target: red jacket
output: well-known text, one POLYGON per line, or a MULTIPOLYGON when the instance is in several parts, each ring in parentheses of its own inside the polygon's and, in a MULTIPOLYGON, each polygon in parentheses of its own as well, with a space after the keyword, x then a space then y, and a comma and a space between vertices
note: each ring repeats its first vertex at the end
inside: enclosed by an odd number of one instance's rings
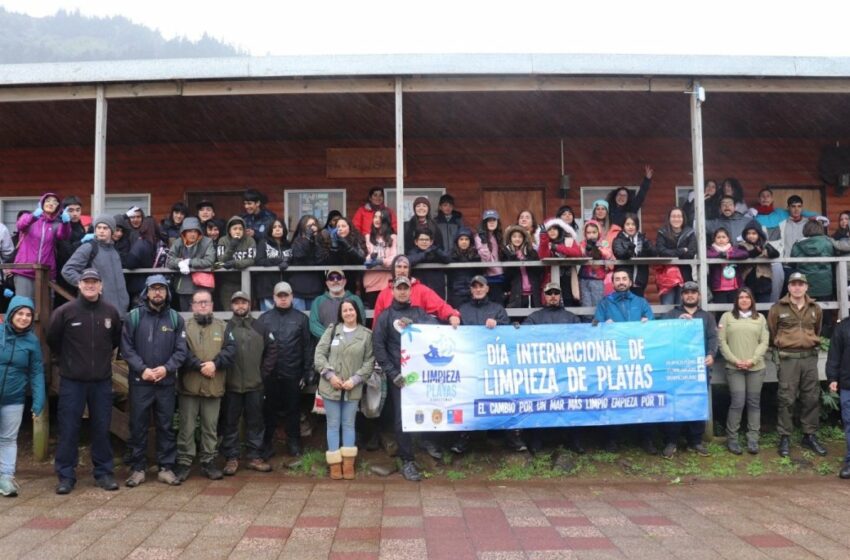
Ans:
MULTIPOLYGON (((452 307, 435 292, 414 278, 412 281, 410 302, 412 306, 421 307, 429 314, 434 315, 442 321, 447 321, 452 316, 460 316, 459 312, 452 307)), ((392 304, 393 298, 392 289, 392 280, 390 280, 387 285, 380 291, 375 304, 373 315, 373 326, 382 311, 386 309, 392 304)))
MULTIPOLYGON (((371 231, 373 217, 376 209, 372 207, 370 202, 359 207, 356 211, 352 219, 352 225, 365 236, 369 235, 371 231)), ((388 207, 381 208, 388 213, 393 230, 396 232, 398 231, 395 213, 391 211, 388 207)))

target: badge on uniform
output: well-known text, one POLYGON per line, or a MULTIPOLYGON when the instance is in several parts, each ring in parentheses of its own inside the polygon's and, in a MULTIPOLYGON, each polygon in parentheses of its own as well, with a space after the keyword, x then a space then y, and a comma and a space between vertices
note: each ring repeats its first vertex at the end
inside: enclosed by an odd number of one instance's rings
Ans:
POLYGON ((104 325, 106 329, 110 329, 112 327, 112 323, 111 318, 106 318, 104 321, 104 325))
POLYGON ((331 342, 331 346, 338 346, 340 344, 340 340, 339 339, 335 339, 331 342))

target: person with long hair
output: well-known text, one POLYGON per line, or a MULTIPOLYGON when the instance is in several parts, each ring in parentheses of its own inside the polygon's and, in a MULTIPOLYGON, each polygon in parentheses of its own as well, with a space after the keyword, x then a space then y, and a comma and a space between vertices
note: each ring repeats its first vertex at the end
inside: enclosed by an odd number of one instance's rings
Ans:
MULTIPOLYGON (((523 209, 518 213, 515 226, 516 225, 520 227, 531 237, 532 248, 536 251, 538 248, 540 242, 541 234, 543 230, 541 226, 537 221, 535 216, 531 210, 527 209, 523 209)), ((505 243, 510 241, 508 238, 505 243)))
MULTIPOLYGON (((545 230, 541 237, 538 249, 538 255, 540 259, 553 258, 578 258, 584 255, 579 233, 568 223, 560 218, 556 217, 546 221, 544 225, 545 230)), ((561 266, 560 282, 565 306, 571 306, 578 305, 579 288, 578 273, 578 268, 573 266, 561 266)), ((552 281, 550 267, 544 267, 540 285, 545 285, 552 281)))
MULTIPOLYGON (((713 264, 709 266, 709 287, 712 292, 714 303, 732 303, 734 299, 734 293, 744 285, 737 264, 713 264)), ((729 261, 746 259, 749 255, 745 250, 732 244, 729 233, 725 228, 720 227, 713 232, 713 240, 706 253, 708 258, 721 258, 729 261)))
MULTIPOLYGON (((692 227, 685 224, 685 215, 682 209, 674 206, 669 212, 666 224, 658 230, 655 247, 658 256, 682 259, 695 259, 697 255, 697 241, 695 233, 692 227)), ((681 303, 681 288, 685 281, 692 280, 691 265, 679 266, 662 266, 656 269, 656 281, 658 285, 661 304, 667 305, 681 303)))
MULTIPOLYGON (((704 218, 706 221, 717 219, 719 215, 720 198, 722 194, 718 187, 717 182, 713 179, 707 179, 704 184, 704 206, 705 214, 704 218)), ((688 196, 687 201, 682 207, 688 225, 694 228, 695 216, 696 212, 695 207, 695 191, 691 190, 688 196)))
POLYGON ((760 397, 765 375, 765 363, 764 358, 769 342, 769 333, 766 320, 756 309, 754 293, 748 288, 744 287, 736 293, 732 310, 722 314, 718 328, 720 350, 726 362, 726 375, 731 397, 726 426, 727 440, 727 448, 731 453, 740 455, 742 451, 737 437, 745 404, 747 408, 747 449, 750 454, 759 453, 760 417, 760 397))
POLYGON ((362 385, 372 374, 374 367, 372 332, 363 325, 363 317, 359 308, 353 301, 346 299, 340 305, 336 323, 330 326, 321 337, 315 351, 314 369, 320 374, 318 392, 323 399, 326 413, 328 449, 326 453, 326 459, 330 469, 330 479, 355 479, 355 463, 358 452, 355 436, 355 419, 359 402, 362 396, 362 385))
POLYGON ((366 237, 371 230, 373 214, 377 211, 381 211, 389 217, 393 231, 397 231, 397 221, 395 216, 391 210, 385 205, 385 195, 383 187, 374 187, 369 190, 366 202, 356 210, 352 219, 352 225, 366 237))
MULTIPOLYGON (((623 222, 623 228, 615 239, 612 248, 615 257, 619 260, 628 260, 640 257, 649 257, 654 256, 655 252, 651 242, 640 230, 640 222, 638 216, 633 213, 627 213, 623 222)), ((632 284, 631 291, 637 295, 643 297, 648 283, 649 273, 647 265, 636 265, 631 267, 632 284)))
MULTIPOLYGON (((498 211, 491 209, 486 209, 483 214, 475 240, 475 246, 481 258, 482 263, 492 263, 499 262, 501 249, 503 245, 502 227, 498 211)), ((487 268, 484 276, 488 279, 489 289, 488 296, 490 300, 500 304, 504 303, 505 292, 504 283, 504 268, 497 266, 487 268)))
POLYGON ((850 238, 850 211, 842 211, 839 215, 837 227, 832 237, 833 239, 838 240, 846 238, 850 238))
POLYGON ((610 214, 612 223, 622 227, 628 213, 637 214, 642 206, 650 188, 654 171, 651 165, 646 164, 644 168, 645 171, 643 179, 637 193, 625 187, 619 187, 614 189, 607 194, 606 200, 610 214))
MULTIPOLYGON (((319 225, 315 216, 309 215, 303 215, 300 220, 293 235, 291 248, 292 252, 291 265, 313 266, 326 264, 328 257, 328 251, 320 240, 319 225)), ((300 271, 290 273, 288 281, 291 285, 293 293, 292 307, 300 311, 309 311, 314 299, 323 293, 324 280, 322 271, 300 271)))
POLYGON ((276 283, 286 280, 286 271, 289 266, 292 255, 290 244, 287 238, 288 233, 284 221, 276 217, 272 222, 265 238, 261 240, 257 246, 257 254, 255 260, 255 265, 265 267, 277 267, 278 270, 253 273, 252 277, 254 284, 253 296, 258 300, 261 312, 274 308, 273 288, 276 283))
POLYGON ((413 249, 418 232, 423 229, 428 229, 431 233, 431 237, 435 245, 442 248, 443 244, 442 234, 437 224, 431 215, 431 205, 430 201, 427 197, 421 196, 415 199, 413 205, 414 214, 405 225, 404 234, 404 243, 405 255, 413 249))
POLYGON ((391 225, 389 213, 384 210, 375 210, 372 216, 372 222, 370 230, 365 240, 366 245, 367 257, 365 264, 368 270, 363 274, 364 302, 369 309, 373 309, 379 292, 386 286, 392 275, 389 271, 393 259, 398 253, 397 237, 391 225))
MULTIPOLYGON (((518 308, 540 307, 542 294, 541 285, 542 269, 522 266, 506 268, 506 285, 509 286, 510 293, 507 307, 518 308)), ((502 261, 535 261, 539 259, 538 253, 535 249, 532 235, 520 225, 514 225, 507 228, 505 236, 506 242, 502 255, 502 261)))
MULTIPOLYGON (((31 212, 25 212, 19 216, 16 224, 18 237, 17 244, 18 248, 14 260, 15 264, 41 264, 48 267, 50 280, 56 280, 57 272, 55 245, 56 240, 64 240, 71 237, 70 215, 67 210, 60 211, 59 198, 57 194, 49 192, 42 195, 36 208, 31 212)), ((31 269, 14 270, 13 278, 16 294, 24 297, 35 298, 35 270, 31 269)))
POLYGON ((721 190, 722 196, 731 196, 735 203, 735 211, 744 214, 748 213, 749 208, 744 199, 743 188, 739 180, 733 177, 729 177, 723 180, 721 190))

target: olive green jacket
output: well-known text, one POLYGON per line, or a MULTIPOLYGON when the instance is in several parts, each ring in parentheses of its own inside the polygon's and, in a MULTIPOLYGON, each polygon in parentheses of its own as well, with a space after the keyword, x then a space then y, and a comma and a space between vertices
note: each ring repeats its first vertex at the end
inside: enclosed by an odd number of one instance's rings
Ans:
POLYGON ((210 325, 200 326, 194 318, 187 320, 185 329, 189 354, 178 377, 178 389, 181 394, 215 398, 225 396, 225 386, 226 370, 233 365, 237 349, 234 337, 226 328, 224 321, 215 318, 210 325), (209 378, 201 374, 200 370, 202 362, 213 361, 216 367, 214 376, 209 378))
POLYGON ((374 361, 372 342, 372 332, 360 324, 347 342, 340 325, 331 325, 322 336, 316 348, 314 364, 315 370, 320 373, 320 380, 318 390, 321 396, 330 400, 360 400, 362 393, 362 383, 373 373, 374 361), (329 370, 333 370, 338 378, 344 381, 354 377, 356 384, 352 390, 345 392, 333 388, 325 375, 329 376, 329 370))

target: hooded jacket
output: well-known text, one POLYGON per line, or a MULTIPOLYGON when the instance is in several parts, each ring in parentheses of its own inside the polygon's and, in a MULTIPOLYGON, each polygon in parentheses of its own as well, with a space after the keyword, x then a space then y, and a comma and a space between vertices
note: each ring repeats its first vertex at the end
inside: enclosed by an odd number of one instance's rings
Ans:
MULTIPOLYGON (((420 282, 416 278, 412 278, 410 301, 413 306, 422 308, 428 313, 434 315, 441 321, 448 321, 451 316, 459 316, 459 312, 450 305, 430 288, 420 282)), ((391 280, 380 293, 376 301, 373 313, 373 323, 394 301, 392 285, 391 280)))
MULTIPOLYGON (((809 285, 808 293, 812 298, 827 299, 831 297, 834 287, 834 274, 831 263, 827 261, 822 263, 796 263, 796 270, 806 275, 809 285)), ((791 253, 791 257, 830 257, 834 255, 834 247, 831 239, 825 234, 801 239, 794 244, 791 253)))
POLYGON ((201 325, 193 318, 186 323, 186 335, 188 350, 188 354, 178 378, 178 389, 181 394, 209 398, 219 398, 225 395, 225 380, 227 368, 232 367, 237 351, 236 341, 232 333, 228 333, 224 321, 214 318, 209 325, 201 325), (215 372, 212 378, 205 377, 200 371, 202 363, 212 361, 215 365, 215 372))
POLYGON ((234 314, 227 324, 227 337, 232 337, 236 343, 237 349, 232 365, 228 369, 226 375, 226 388, 227 392, 244 393, 254 391, 259 391, 263 389, 263 379, 273 374, 277 359, 278 347, 272 333, 263 324, 249 314, 243 318, 234 314))
POLYGON ((231 237, 230 232, 231 227, 236 224, 240 224, 247 230, 246 221, 238 216, 233 216, 228 221, 225 230, 220 237, 216 249, 216 262, 225 264, 225 268, 230 268, 240 270, 254 265, 256 254, 256 241, 248 235, 244 235, 240 238, 231 237))
MULTIPOLYGON (((611 245, 607 239, 603 236, 601 224, 595 220, 587 220, 584 225, 585 239, 581 243, 584 255, 596 260, 612 260, 614 257, 611 245), (596 241, 589 240, 587 234, 587 228, 590 226, 596 226, 600 234, 596 241)), ((589 279, 604 280, 608 267, 607 265, 582 265, 579 274, 581 278, 589 279)))
MULTIPOLYGON (((255 244, 265 239, 270 232, 272 224, 277 218, 276 214, 263 207, 257 214, 244 214, 241 218, 246 229, 250 229, 254 231, 253 237, 249 236, 246 231, 245 236, 255 241, 255 244)), ((221 232, 223 238, 225 232, 221 232)), ((229 230, 229 221, 228 228, 229 230)))
POLYGON ((254 289, 253 295, 259 299, 272 298, 274 284, 286 280, 287 275, 284 271, 291 262, 292 252, 289 244, 285 239, 279 240, 267 237, 258 243, 255 261, 255 266, 270 267, 280 267, 275 271, 256 272, 252 274, 254 289))
MULTIPOLYGON (((510 291, 507 307, 514 308, 521 306, 523 294, 531 297, 531 307, 539 307, 541 303, 541 277, 544 271, 538 267, 505 267, 505 279, 510 291)), ((502 261, 535 261, 539 259, 538 253, 533 247, 533 240, 531 234, 521 226, 511 225, 505 232, 505 245, 502 255, 502 261), (511 243, 511 236, 517 232, 523 235, 523 242, 519 249, 515 248, 511 243)))
MULTIPOLYGON (((772 244, 768 243, 766 234, 758 222, 754 220, 747 225, 742 233, 743 240, 737 246, 746 251, 749 258, 779 258, 779 253, 772 244), (746 235, 751 229, 758 234, 758 241, 754 243, 746 242, 746 235)), ((740 264, 739 273, 746 286, 751 288, 754 294, 771 293, 773 273, 771 264, 740 264)))
MULTIPOLYGON (((116 308, 123 320, 126 316, 130 301, 123 271, 121 260, 110 238, 106 241, 101 241, 96 238, 89 242, 82 244, 74 253, 62 269, 61 273, 64 279, 72 286, 77 286, 83 271, 91 261, 91 267, 96 269, 101 277, 103 286, 102 299, 116 308), (96 243, 97 251, 93 259, 90 258, 96 243)), ((102 223, 110 227, 110 232, 115 230, 115 221, 109 216, 97 218, 93 223, 95 227, 102 223)))
POLYGON ((611 320, 614 322, 631 322, 640 321, 644 318, 651 320, 655 319, 653 313, 646 299, 642 297, 638 296, 627 290, 624 292, 613 292, 601 300, 596 309, 594 316, 594 321, 601 323, 611 320))
MULTIPOLYGON (((187 217, 183 222, 181 229, 181 236, 173 241, 165 266, 173 270, 179 270, 179 262, 185 259, 189 259, 189 266, 191 270, 206 270, 211 269, 215 261, 215 247, 213 241, 204 236, 197 218, 187 217), (191 246, 186 247, 184 233, 191 230, 199 231, 200 236, 197 242, 191 246)), ((194 293, 195 287, 190 275, 177 274, 175 290, 176 294, 187 295, 194 293)))
POLYGON ((38 416, 44 408, 46 394, 42 354, 39 340, 32 331, 33 322, 25 331, 17 331, 12 325, 12 317, 23 308, 29 308, 34 313, 34 305, 31 299, 15 295, 10 302, 6 314, 6 320, 0 328, 0 406, 25 404, 27 385, 31 389, 33 398, 32 411, 38 416))
MULTIPOLYGON (((472 277, 482 273, 480 268, 451 268, 448 272, 447 278, 448 286, 448 301, 455 307, 470 299, 469 283, 472 277)), ((459 263, 480 262, 481 258, 475 246, 473 232, 465 226, 458 229, 453 239, 453 246, 450 257, 452 263, 459 263), (470 239, 470 246, 463 252, 458 246, 458 240, 463 235, 470 239)))
MULTIPOLYGON (((37 217, 28 212, 23 214, 17 221, 16 225, 18 234, 19 246, 14 262, 18 264, 28 263, 46 265, 49 269, 49 275, 52 280, 56 279, 57 274, 55 245, 57 240, 65 240, 70 238, 71 232, 70 223, 63 223, 60 218, 61 211, 57 210, 54 214, 50 215, 43 213, 37 217)), ((17 275, 29 278, 35 278, 35 270, 14 270, 17 275)), ((43 207, 45 199, 52 196, 58 200, 59 196, 54 193, 44 193, 39 200, 39 208, 43 207)))
MULTIPOLYGON (((552 258, 579 258, 584 256, 580 238, 575 228, 560 218, 551 218, 544 223, 544 230, 541 234, 538 249, 539 259, 552 258), (553 240, 548 236, 548 230, 553 227, 559 230, 559 236, 553 240), (568 246, 566 240, 571 237, 573 241, 568 246)), ((571 267, 565 266, 561 268, 561 285, 577 298, 579 293, 578 276, 578 266, 571 267)), ((551 281, 551 267, 544 267, 541 284, 544 285, 551 281)))

